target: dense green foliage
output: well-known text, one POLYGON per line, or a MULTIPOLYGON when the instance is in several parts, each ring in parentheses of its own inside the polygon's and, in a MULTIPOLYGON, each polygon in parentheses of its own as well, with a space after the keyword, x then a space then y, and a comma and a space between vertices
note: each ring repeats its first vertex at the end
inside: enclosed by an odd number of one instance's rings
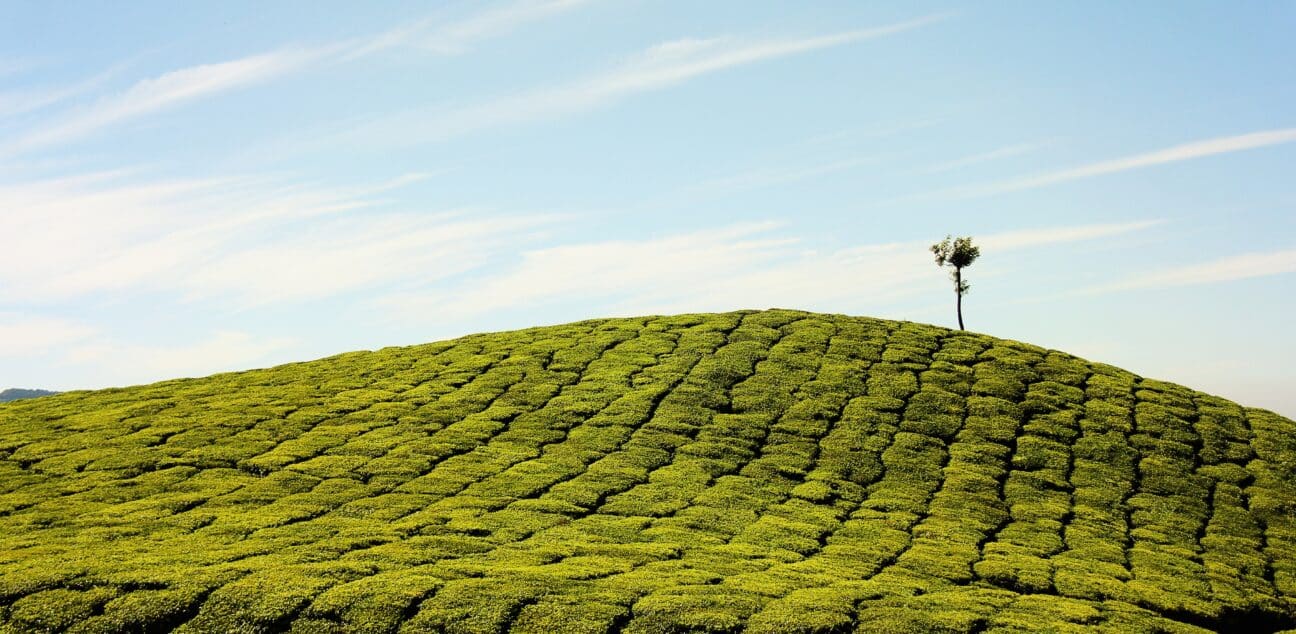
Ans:
POLYGON ((971 265, 980 255, 980 248, 974 245, 971 237, 967 236, 953 238, 948 235, 943 241, 932 245, 929 250, 934 254, 936 264, 941 267, 949 266, 953 269, 951 276, 956 294, 956 306, 959 328, 964 331, 964 323, 962 315, 962 298, 970 289, 970 285, 962 276, 962 269, 971 265))
POLYGON ((56 394, 57 392, 35 389, 10 388, 0 391, 0 402, 6 402, 10 401, 56 394))
POLYGON ((1277 415, 1031 345, 917 324, 785 310, 592 321, 333 357, 315 362, 123 389, 73 393, 0 405, 0 632, 613 632, 960 632, 1277 630, 1296 626, 1296 424, 1277 415))

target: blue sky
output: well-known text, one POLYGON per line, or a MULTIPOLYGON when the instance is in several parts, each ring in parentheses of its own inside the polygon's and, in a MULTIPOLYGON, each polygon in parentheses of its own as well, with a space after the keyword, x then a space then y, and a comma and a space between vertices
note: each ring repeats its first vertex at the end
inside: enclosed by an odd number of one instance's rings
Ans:
POLYGON ((0 385, 68 389, 124 385, 583 318, 779 306, 954 325, 952 286, 925 248, 948 233, 975 236, 984 255, 967 273, 966 321, 972 330, 1044 345, 1296 416, 1296 89, 1296 4, 1153 3, 822 3, 526 0, 501 2, 393 3, 378 11, 345 2, 205 3, 0 2, 0 385))

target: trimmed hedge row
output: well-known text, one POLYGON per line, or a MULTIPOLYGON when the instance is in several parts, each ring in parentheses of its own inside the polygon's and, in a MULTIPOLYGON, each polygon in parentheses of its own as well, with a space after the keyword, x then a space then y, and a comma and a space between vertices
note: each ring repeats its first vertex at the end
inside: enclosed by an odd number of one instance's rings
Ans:
POLYGON ((334 357, 262 370, 0 404, 0 632, 641 632, 960 632, 1277 630, 1296 627, 1296 424, 1276 415, 1031 345, 905 322, 774 310, 591 321, 334 357))

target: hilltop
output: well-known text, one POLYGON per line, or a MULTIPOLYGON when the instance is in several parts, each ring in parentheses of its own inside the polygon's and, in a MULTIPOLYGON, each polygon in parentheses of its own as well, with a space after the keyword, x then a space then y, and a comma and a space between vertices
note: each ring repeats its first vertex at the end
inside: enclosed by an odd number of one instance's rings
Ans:
POLYGON ((57 392, 37 389, 10 388, 0 391, 0 402, 4 402, 50 395, 57 394, 57 392))
POLYGON ((1296 425, 1275 414, 1028 344, 907 322, 775 310, 589 321, 332 357, 268 369, 0 404, 0 631, 143 632, 805 632, 1274 631, 1296 626, 1296 425))

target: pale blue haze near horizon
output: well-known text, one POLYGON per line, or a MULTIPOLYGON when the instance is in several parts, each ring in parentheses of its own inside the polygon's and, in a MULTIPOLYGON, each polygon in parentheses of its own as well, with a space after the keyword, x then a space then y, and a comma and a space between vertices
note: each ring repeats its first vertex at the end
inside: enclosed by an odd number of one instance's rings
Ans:
POLYGON ((781 307, 955 325, 953 288, 925 248, 947 234, 975 236, 984 255, 968 270, 967 328, 1053 348, 1296 416, 1296 3, 670 2, 575 0, 408 3, 284 2, 0 2, 0 386, 65 390, 137 384, 491 331, 609 316, 781 307))

